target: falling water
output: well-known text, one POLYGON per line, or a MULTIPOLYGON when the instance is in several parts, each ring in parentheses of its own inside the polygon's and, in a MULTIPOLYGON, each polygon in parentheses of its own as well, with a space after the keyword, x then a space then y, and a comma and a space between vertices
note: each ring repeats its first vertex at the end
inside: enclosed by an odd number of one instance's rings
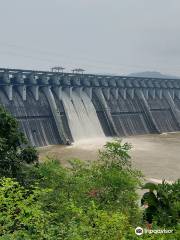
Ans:
POLYGON ((83 92, 79 95, 76 91, 72 91, 71 99, 66 92, 61 93, 63 94, 62 99, 64 107, 67 117, 70 128, 74 141, 78 141, 83 139, 96 138, 100 138, 104 137, 104 134, 97 116, 95 108, 90 99, 85 92, 83 92))

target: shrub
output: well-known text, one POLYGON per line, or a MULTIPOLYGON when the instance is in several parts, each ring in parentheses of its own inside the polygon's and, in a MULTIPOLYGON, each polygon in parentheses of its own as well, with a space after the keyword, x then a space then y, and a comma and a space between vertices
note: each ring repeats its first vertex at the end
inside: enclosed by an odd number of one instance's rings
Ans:
POLYGON ((0 181, 0 239, 46 239, 46 230, 48 226, 47 221, 48 217, 47 213, 43 212, 41 204, 38 200, 45 195, 48 191, 41 190, 37 187, 30 191, 25 189, 17 182, 12 179, 8 178, 1 178, 0 181))

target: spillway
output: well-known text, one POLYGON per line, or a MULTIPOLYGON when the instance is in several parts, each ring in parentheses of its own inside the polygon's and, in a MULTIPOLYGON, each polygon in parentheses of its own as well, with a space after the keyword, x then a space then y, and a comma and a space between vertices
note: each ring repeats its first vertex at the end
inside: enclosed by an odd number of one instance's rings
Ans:
POLYGON ((61 139, 57 133, 57 129, 55 125, 53 117, 49 105, 45 96, 40 90, 39 95, 39 101, 35 100, 31 92, 32 91, 27 91, 27 101, 23 101, 20 95, 16 89, 14 89, 13 96, 13 100, 10 102, 4 92, 0 89, 0 99, 1 105, 5 107, 19 122, 20 130, 24 132, 25 135, 29 140, 33 146, 44 146, 62 143, 61 139))
POLYGON ((101 138, 105 136, 103 132, 102 128, 98 119, 96 111, 91 101, 87 95, 87 94, 83 92, 82 92, 80 96, 76 91, 72 91, 71 96, 72 97, 68 97, 68 95, 64 92, 62 95, 62 100, 66 114, 71 131, 74 141, 78 141, 83 139, 94 138, 101 138))
POLYGON ((44 146, 56 144, 65 144, 69 141, 74 142, 91 138, 102 138, 105 136, 114 136, 120 137, 133 135, 180 131, 180 79, 166 79, 144 78, 120 76, 112 76, 74 73, 66 73, 10 69, 6 69, 0 68, 0 104, 16 118, 19 123, 19 128, 25 135, 31 145, 38 146, 44 146))

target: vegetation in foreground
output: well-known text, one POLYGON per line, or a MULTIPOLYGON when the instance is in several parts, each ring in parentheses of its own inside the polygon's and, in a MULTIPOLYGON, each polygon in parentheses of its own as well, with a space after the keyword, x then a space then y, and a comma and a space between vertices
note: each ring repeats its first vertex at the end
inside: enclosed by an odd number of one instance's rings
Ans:
POLYGON ((47 159, 43 164, 37 164, 37 153, 34 148, 22 147, 25 142, 22 143, 23 136, 19 133, 17 122, 7 113, 0 108, 0 158, 1 162, 0 175, 0 239, 7 240, 29 240, 34 239, 61 240, 118 240, 153 239, 168 240, 180 239, 179 225, 180 203, 179 189, 180 185, 179 181, 171 185, 165 183, 158 185, 155 191, 157 198, 161 203, 157 205, 158 213, 153 222, 153 229, 174 229, 174 234, 145 234, 141 236, 137 236, 134 231, 137 226, 145 227, 143 220, 143 211, 138 205, 138 197, 137 190, 142 184, 142 174, 138 171, 132 168, 129 153, 131 146, 118 140, 106 144, 104 149, 99 152, 99 160, 93 163, 89 163, 78 160, 72 160, 69 168, 65 168, 56 160, 47 159))

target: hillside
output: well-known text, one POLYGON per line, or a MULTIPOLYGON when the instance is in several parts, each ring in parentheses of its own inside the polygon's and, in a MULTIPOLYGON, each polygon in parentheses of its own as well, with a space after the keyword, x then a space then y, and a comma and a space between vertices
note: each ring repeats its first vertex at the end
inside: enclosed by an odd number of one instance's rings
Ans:
POLYGON ((162 73, 155 71, 146 71, 144 72, 132 73, 127 76, 140 77, 144 77, 157 78, 176 79, 180 78, 180 77, 175 76, 171 75, 162 74, 162 73))

